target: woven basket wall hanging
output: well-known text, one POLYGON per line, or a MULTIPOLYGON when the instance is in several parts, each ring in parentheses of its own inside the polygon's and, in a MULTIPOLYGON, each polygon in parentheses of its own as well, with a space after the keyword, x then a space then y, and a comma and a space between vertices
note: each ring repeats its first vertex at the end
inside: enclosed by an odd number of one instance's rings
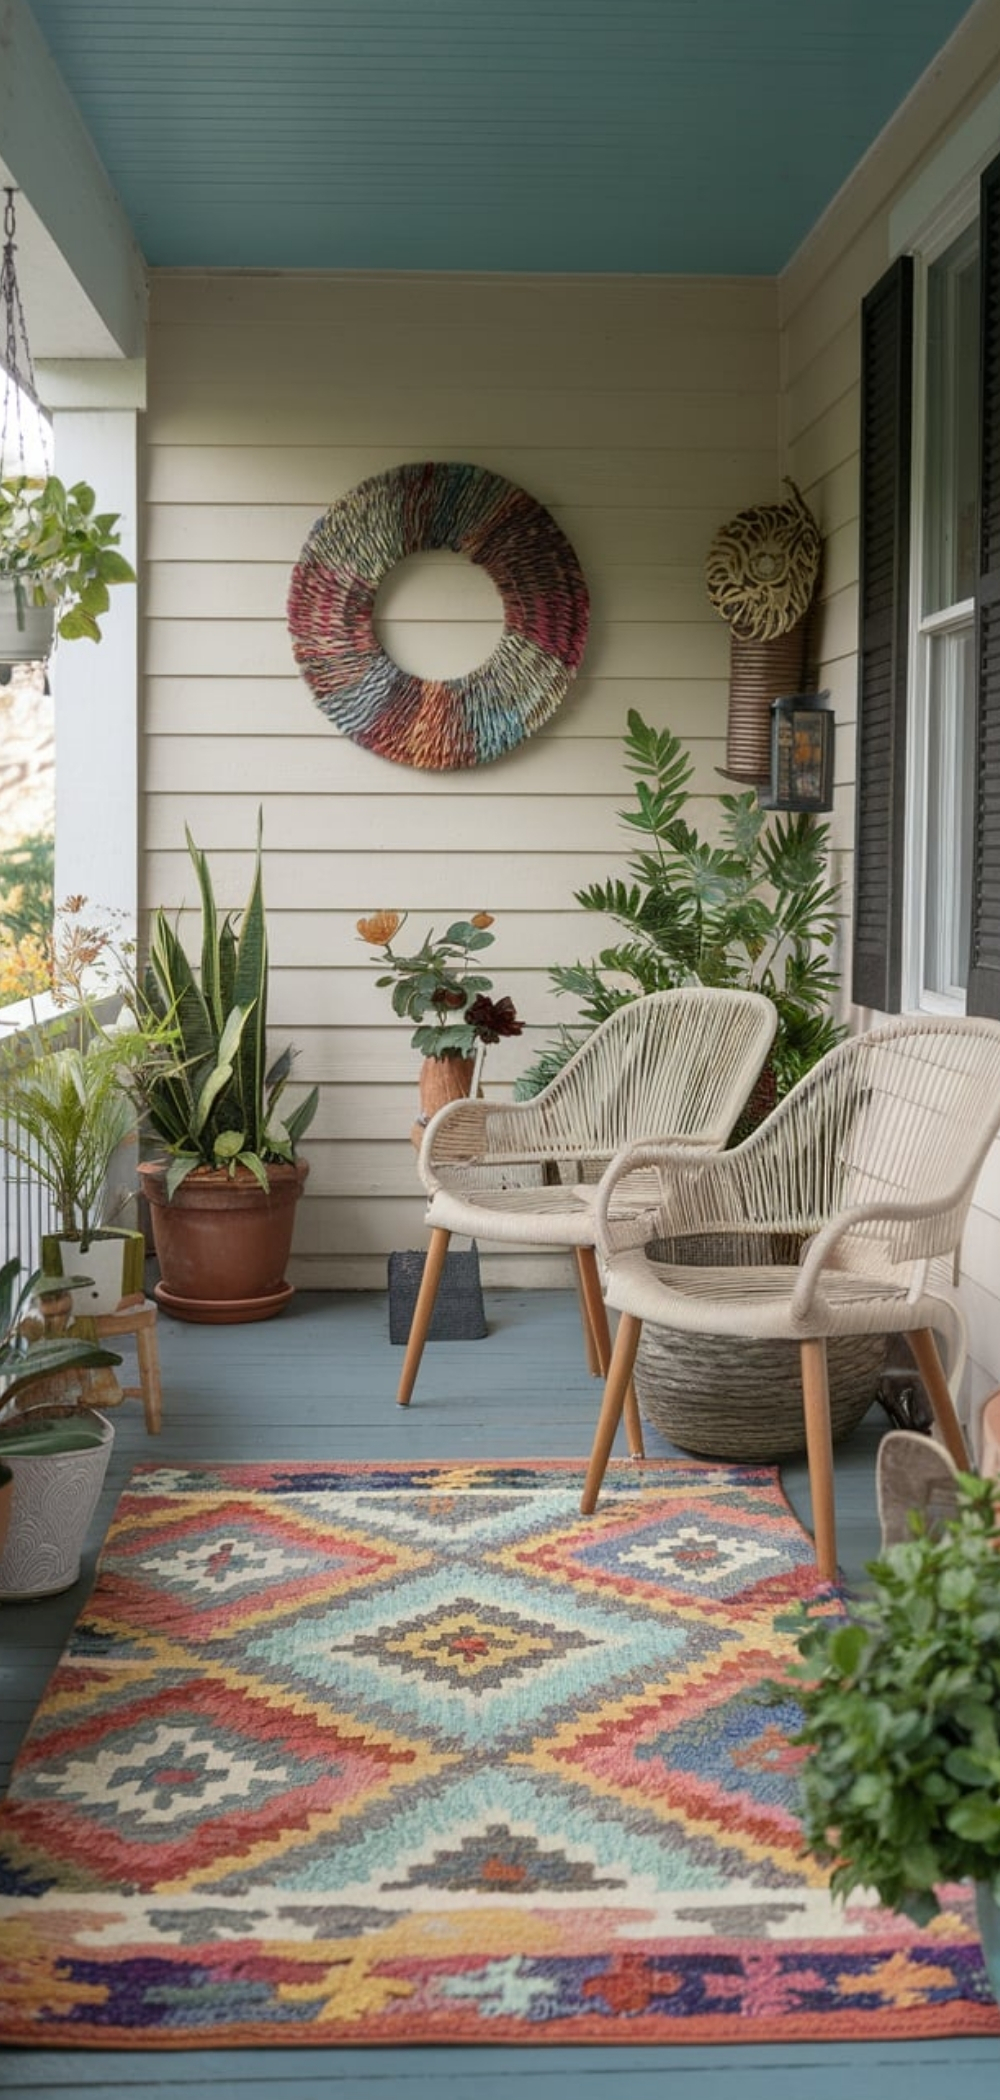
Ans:
POLYGON ((432 771, 469 767, 499 758, 539 728, 559 706, 583 656, 589 617, 588 589, 573 548, 548 512, 526 492, 494 472, 469 464, 424 463, 399 467, 365 481, 331 507, 311 531, 292 574, 287 611, 294 656, 319 708, 352 740, 393 761, 432 771), (460 678, 432 680, 406 672, 387 655, 374 630, 375 595, 384 578, 405 556, 428 550, 450 550, 482 566, 500 593, 504 612, 504 632, 487 662, 460 678))
POLYGON ((795 483, 787 481, 792 496, 785 503, 754 506, 738 514, 715 535, 705 563, 709 600, 730 626, 730 688, 724 775, 743 785, 760 785, 769 779, 771 762, 771 701, 800 691, 805 670, 809 612, 819 579, 822 545, 819 527, 795 483))
POLYGON ((741 640, 770 640, 789 633, 809 610, 819 574, 822 541, 817 523, 795 484, 787 481, 793 495, 782 504, 756 506, 743 511, 717 532, 705 562, 709 599, 741 640))

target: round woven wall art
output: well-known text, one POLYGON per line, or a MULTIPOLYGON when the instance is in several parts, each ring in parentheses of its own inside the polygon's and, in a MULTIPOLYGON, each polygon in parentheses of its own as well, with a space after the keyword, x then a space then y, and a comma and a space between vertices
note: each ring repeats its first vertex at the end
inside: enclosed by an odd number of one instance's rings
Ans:
POLYGON ((287 608, 294 656, 319 708, 352 740, 393 761, 432 771, 469 767, 498 758, 539 728, 560 704, 583 656, 589 617, 588 589, 573 548, 548 512, 525 491, 495 473, 469 464, 427 463, 398 467, 361 483, 317 521, 293 570, 287 608), (498 590, 504 609, 504 630, 487 662, 461 678, 434 681, 406 672, 387 655, 374 630, 374 598, 383 579, 406 555, 429 550, 451 550, 482 566, 498 590))
POLYGON ((740 513, 716 534, 706 560, 706 579, 709 598, 740 639, 764 641, 787 634, 808 611, 818 579, 822 543, 817 523, 795 484, 788 481, 793 496, 783 504, 755 506, 740 513))

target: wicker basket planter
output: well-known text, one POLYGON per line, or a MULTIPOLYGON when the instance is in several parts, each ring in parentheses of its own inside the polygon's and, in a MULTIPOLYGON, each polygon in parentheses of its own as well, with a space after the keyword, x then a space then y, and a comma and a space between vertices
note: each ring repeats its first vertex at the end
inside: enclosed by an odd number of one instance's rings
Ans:
MULTIPOLYGON (((803 1453, 805 1440, 799 1349, 795 1343, 769 1340, 742 1340, 686 1333, 645 1323, 633 1375, 641 1415, 655 1429, 681 1449, 699 1457, 765 1463, 803 1453)), ((884 1335, 836 1336, 828 1344, 831 1420, 834 1442, 853 1431, 874 1401, 887 1347, 884 1335)), ((745 1264, 754 1260, 785 1262, 795 1258, 793 1250, 748 1243, 704 1241, 669 1244, 660 1242, 651 1249, 654 1259, 722 1266, 728 1260, 745 1264)))

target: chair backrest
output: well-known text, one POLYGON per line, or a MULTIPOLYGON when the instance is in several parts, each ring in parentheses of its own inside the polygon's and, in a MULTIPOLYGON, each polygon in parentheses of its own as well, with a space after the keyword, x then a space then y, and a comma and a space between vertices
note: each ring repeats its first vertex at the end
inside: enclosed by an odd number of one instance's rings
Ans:
MULTIPOLYGON (((1000 1124, 1000 1022, 982 1018, 922 1016, 896 1021, 843 1043, 823 1058, 775 1111, 770 1143, 755 1164, 762 1183, 770 1187, 775 1210, 797 1208, 820 1219, 853 1207, 898 1205, 911 1214, 888 1229, 872 1228, 893 1261, 924 1258, 957 1250, 979 1170, 1000 1124), (923 1204, 937 1207, 932 1220, 919 1217, 923 1204)), ((757 1150, 752 1139, 745 1152, 757 1150)))
POLYGON ((649 994, 629 1001, 602 1023, 534 1102, 549 1155, 607 1161, 621 1146, 649 1139, 681 1138, 713 1147, 724 1146, 764 1064, 774 1036, 777 1017, 773 1002, 757 992, 692 985, 649 994))

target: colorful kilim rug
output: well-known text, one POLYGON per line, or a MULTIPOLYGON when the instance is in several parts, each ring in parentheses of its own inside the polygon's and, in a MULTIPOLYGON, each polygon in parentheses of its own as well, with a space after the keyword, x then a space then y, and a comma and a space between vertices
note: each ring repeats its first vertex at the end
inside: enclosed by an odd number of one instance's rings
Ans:
POLYGON ((556 1463, 390 1467, 283 1464, 137 1470, 109 1532, 96 1589, 29 1733, 0 1822, 5 1901, 1 2036, 8 2041, 126 2048, 266 2044, 724 2042, 1000 2033, 969 1908, 949 1907, 926 1933, 861 1901, 837 1910, 816 1864, 802 1852, 795 1811, 794 1709, 766 1704, 760 1689, 793 1651, 775 1621, 794 1599, 818 1594, 810 1543, 789 1512, 773 1469, 675 1463, 611 1470, 595 1518, 579 1518, 580 1468, 556 1463))

